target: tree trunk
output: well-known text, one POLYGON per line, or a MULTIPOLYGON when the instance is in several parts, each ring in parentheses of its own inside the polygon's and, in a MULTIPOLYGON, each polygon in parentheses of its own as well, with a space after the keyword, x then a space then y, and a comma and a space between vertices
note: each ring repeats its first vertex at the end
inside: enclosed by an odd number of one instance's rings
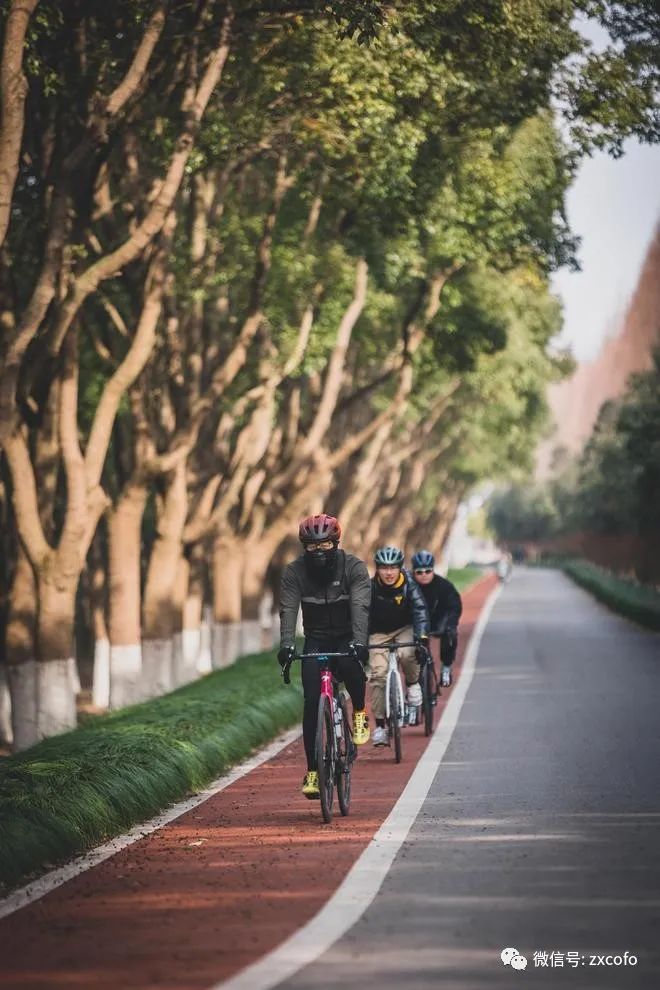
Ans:
POLYGON ((149 562, 144 594, 143 613, 143 692, 146 697, 156 697, 169 692, 174 688, 173 669, 173 636, 180 628, 180 609, 178 620, 174 601, 177 572, 182 554, 182 539, 187 510, 187 498, 185 464, 181 463, 177 466, 157 515, 157 531, 149 562))
POLYGON ((214 668, 224 667, 234 662, 241 652, 242 586, 241 578, 243 561, 242 544, 226 534, 217 538, 213 547, 213 616, 212 639, 212 662, 214 668))
POLYGON ((37 651, 38 655, 37 676, 37 732, 39 738, 44 738, 75 728, 77 723, 73 668, 73 636, 75 616, 75 603, 78 575, 73 576, 53 573, 47 567, 46 572, 38 575, 37 651))
POLYGON ((266 577, 269 563, 270 553, 263 554, 252 548, 249 554, 244 555, 242 583, 242 652, 248 654, 260 652, 262 648, 262 624, 263 620, 262 607, 266 590, 266 577))
POLYGON ((19 544, 15 571, 10 591, 6 640, 7 673, 11 703, 13 746, 16 751, 20 751, 32 745, 38 740, 37 723, 36 602, 36 584, 32 567, 21 545, 19 544))
POLYGON ((140 613, 141 589, 140 559, 142 518, 147 500, 147 487, 130 483, 114 508, 108 513, 108 554, 109 588, 108 615, 110 650, 110 669, 109 702, 111 708, 117 709, 140 700, 142 662, 140 613))
POLYGON ((110 644, 106 619, 107 597, 107 578, 105 562, 102 553, 99 533, 98 532, 92 544, 89 560, 90 575, 89 584, 90 602, 94 648, 92 692, 92 703, 99 708, 108 708, 110 704, 110 644))
POLYGON ((185 628, 186 611, 190 612, 189 603, 189 590, 191 566, 187 557, 182 555, 178 561, 174 590, 173 600, 175 629, 173 643, 173 675, 174 687, 181 686, 195 679, 197 675, 197 658, 199 650, 199 641, 201 621, 201 602, 196 624, 190 629, 185 628))
POLYGON ((211 663, 209 635, 210 631, 204 613, 204 603, 205 549, 202 542, 194 545, 189 554, 189 570, 187 591, 183 607, 182 649, 184 666, 191 671, 192 677, 209 672, 211 668, 211 663))

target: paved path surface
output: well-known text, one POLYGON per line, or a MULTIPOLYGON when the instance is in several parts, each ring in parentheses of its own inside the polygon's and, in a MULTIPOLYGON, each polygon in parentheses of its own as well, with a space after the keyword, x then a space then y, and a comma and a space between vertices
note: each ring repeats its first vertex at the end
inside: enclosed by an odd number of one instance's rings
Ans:
POLYGON ((447 753, 421 812, 376 899, 357 925, 321 958, 281 986, 297 990, 338 987, 383 990, 475 990, 513 987, 650 989, 660 986, 660 639, 615 616, 557 572, 518 570, 497 602, 481 645, 475 675, 447 753), (591 965, 591 958, 627 952, 638 958, 636 967, 591 965), (529 960, 525 973, 502 965, 500 950, 513 946, 529 960), (563 968, 556 954, 546 966, 535 966, 534 952, 563 953, 563 968))
MULTIPOLYGON (((192 811, 0 922, 0 989, 5 990, 70 990, 204 990, 273 949, 319 911, 379 828, 403 790, 427 742, 420 728, 405 729, 403 763, 397 767, 389 750, 365 747, 356 763, 351 816, 322 826, 318 804, 303 799, 299 792, 305 760, 300 741, 192 811)), ((495 580, 488 578, 466 594, 459 664, 471 629, 495 580)), ((274 671, 274 691, 283 689, 274 671)))

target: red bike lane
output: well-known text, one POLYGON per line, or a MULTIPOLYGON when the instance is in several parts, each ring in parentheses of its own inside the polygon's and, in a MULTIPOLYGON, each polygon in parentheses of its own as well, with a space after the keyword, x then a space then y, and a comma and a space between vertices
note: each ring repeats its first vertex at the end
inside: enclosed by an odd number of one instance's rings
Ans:
MULTIPOLYGON (((322 824, 319 803, 305 801, 299 791, 305 764, 301 739, 186 814, 0 921, 0 987, 27 990, 54 990, 58 988, 134 988, 138 990, 204 990, 269 952, 314 916, 338 886, 394 806, 427 743, 422 726, 403 730, 403 762, 397 766, 389 749, 364 746, 354 767, 351 812, 346 819, 337 814, 330 826, 322 824)), ((455 676, 459 677, 466 646, 482 607, 497 579, 488 576, 466 592, 455 676)), ((451 692, 445 689, 436 711, 440 716, 451 692)))

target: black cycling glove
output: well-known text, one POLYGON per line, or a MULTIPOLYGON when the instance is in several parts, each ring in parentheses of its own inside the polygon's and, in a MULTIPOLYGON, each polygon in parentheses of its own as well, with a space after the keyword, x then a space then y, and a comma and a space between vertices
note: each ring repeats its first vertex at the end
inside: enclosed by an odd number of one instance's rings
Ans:
POLYGON ((360 662, 362 666, 365 666, 369 657, 369 651, 365 645, 354 641, 351 641, 348 646, 348 654, 360 662))
POLYGON ((290 664, 295 654, 295 646, 289 646, 287 647, 281 647, 277 654, 277 658, 279 665, 283 668, 290 664))

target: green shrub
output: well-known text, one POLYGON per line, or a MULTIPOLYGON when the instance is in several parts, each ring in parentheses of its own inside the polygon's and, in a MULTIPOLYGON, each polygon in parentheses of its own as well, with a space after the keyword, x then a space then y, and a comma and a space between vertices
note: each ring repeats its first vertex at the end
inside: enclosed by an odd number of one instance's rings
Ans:
POLYGON ((594 596, 614 610, 640 624, 655 630, 660 630, 660 595, 655 588, 618 577, 593 564, 578 559, 561 563, 565 572, 580 585, 591 592, 594 596))

